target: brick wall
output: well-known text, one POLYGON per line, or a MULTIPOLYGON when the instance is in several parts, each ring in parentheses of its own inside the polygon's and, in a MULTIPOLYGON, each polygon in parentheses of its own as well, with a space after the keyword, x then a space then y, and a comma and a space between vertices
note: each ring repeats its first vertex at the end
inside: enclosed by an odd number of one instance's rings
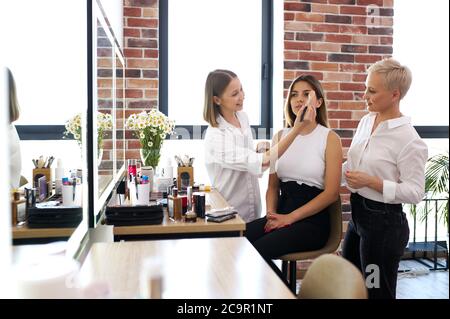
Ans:
MULTIPOLYGON (((130 114, 157 107, 158 103, 158 93, 159 83, 158 76, 159 60, 158 31, 159 21, 158 0, 124 0, 124 52, 126 63, 126 71, 125 75, 126 79, 126 105, 125 116, 127 119, 130 114)), ((127 141, 126 146, 126 158, 140 158, 139 153, 140 144, 131 131, 127 131, 126 134, 127 141)))
MULTIPOLYGON (((303 73, 311 74, 317 77, 323 85, 328 103, 328 113, 331 126, 341 137, 345 157, 360 118, 366 114, 365 103, 361 100, 364 91, 367 67, 381 59, 392 54, 393 34, 393 0, 311 0, 307 1, 284 1, 284 21, 285 25, 284 44, 284 79, 285 97, 290 83, 294 78, 303 73)), ((341 191, 343 204, 344 232, 350 218, 349 193, 344 187, 341 191)))
MULTIPOLYGON (((365 104, 361 99, 363 94, 367 66, 393 53, 393 0, 315 0, 293 1, 284 0, 284 79, 285 97, 290 83, 294 78, 303 73, 313 74, 321 81, 325 89, 331 127, 341 136, 345 156, 359 120, 365 113, 365 104)), ((124 0, 125 28, 124 32, 125 53, 127 64, 127 107, 126 116, 134 112, 157 106, 158 96, 158 2, 154 0, 124 0)), ((344 232, 349 218, 349 195, 346 189, 342 189, 344 232)), ((127 143, 127 158, 138 158, 139 142, 130 139, 127 143)), ((132 138, 129 131, 127 137, 132 138)))

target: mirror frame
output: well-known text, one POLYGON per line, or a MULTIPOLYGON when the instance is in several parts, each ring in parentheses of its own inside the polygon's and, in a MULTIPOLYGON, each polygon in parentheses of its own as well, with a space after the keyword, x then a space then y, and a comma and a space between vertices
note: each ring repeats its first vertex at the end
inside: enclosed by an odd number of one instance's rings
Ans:
MULTIPOLYGON (((121 60, 123 79, 125 74, 125 60, 121 50, 109 24, 100 2, 97 0, 92 2, 92 16, 91 20, 92 34, 91 44, 92 50, 89 58, 92 66, 92 81, 90 85, 91 95, 90 107, 88 114, 90 122, 89 126, 91 134, 88 138, 89 167, 88 171, 93 173, 89 177, 89 185, 93 185, 89 195, 91 207, 89 218, 89 227, 94 228, 99 225, 108 201, 113 191, 121 179, 125 170, 125 156, 123 155, 121 167, 117 167, 116 145, 117 135, 117 123, 116 118, 117 112, 117 93, 116 80, 117 70, 116 59, 121 60), (113 102, 112 109, 113 122, 112 137, 112 147, 111 151, 113 164, 112 171, 112 178, 99 196, 98 167, 96 152, 97 148, 97 129, 96 114, 98 110, 97 105, 98 98, 97 89, 98 77, 97 68, 97 47, 98 29, 97 22, 98 20, 112 46, 111 54, 112 68, 112 98, 113 102)), ((125 102, 125 95, 121 98, 125 102)), ((122 89, 124 91, 124 80, 122 89)), ((121 139, 125 139, 124 134, 121 139)))

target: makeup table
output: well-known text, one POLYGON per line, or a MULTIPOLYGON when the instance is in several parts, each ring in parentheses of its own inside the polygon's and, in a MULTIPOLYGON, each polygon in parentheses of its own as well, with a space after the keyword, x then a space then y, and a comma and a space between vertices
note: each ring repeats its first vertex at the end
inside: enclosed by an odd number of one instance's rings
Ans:
MULTIPOLYGON (((114 226, 113 231, 115 241, 125 240, 148 239, 166 239, 183 238, 206 237, 228 237, 243 236, 246 226, 245 221, 237 214, 235 218, 219 223, 209 222, 204 219, 197 218, 197 222, 193 223, 188 223, 181 221, 173 221, 168 216, 167 210, 165 208, 164 217, 162 224, 156 225, 122 226, 114 226)), ((213 189, 211 192, 206 192, 206 213, 215 207, 217 209, 229 206, 226 201, 219 192, 213 189)))

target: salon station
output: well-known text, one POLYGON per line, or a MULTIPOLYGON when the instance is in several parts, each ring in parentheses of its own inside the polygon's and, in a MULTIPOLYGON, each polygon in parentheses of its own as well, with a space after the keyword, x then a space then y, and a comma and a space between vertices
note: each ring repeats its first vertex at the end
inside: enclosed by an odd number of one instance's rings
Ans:
MULTIPOLYGON (((369 110, 382 100, 365 88, 381 81, 374 63, 392 63, 392 36, 390 24, 392 1, 339 1, 219 0, 203 1, 167 0, 64 0, 43 0, 22 2, 2 1, 0 5, 1 42, 5 44, 0 61, 0 146, 0 298, 49 299, 342 299, 395 298, 396 294, 396 274, 377 296, 357 264, 343 253, 345 233, 356 235, 350 207, 360 200, 362 209, 391 209, 400 222, 406 242, 408 222, 394 193, 386 205, 386 176, 378 178, 381 190, 369 200, 357 192, 363 188, 347 164, 351 146, 360 143, 356 139, 369 110), (375 32, 368 23, 374 4, 382 6, 383 27, 375 32), (197 20, 185 12, 194 6, 204 6, 197 20), (185 51, 195 50, 198 60, 191 59, 185 51)), ((421 200, 423 170, 428 154, 427 146, 414 130, 417 149, 408 152, 413 190, 409 192, 421 200)), ((392 126, 415 128, 401 116, 392 126)), ((353 163, 371 160, 363 149, 353 163)), ((376 121, 373 133, 388 129, 376 121)), ((448 250, 445 246, 446 264, 438 264, 448 273, 448 250)), ((407 250, 401 241, 395 259, 407 250)), ((396 64, 390 69, 410 71, 396 64)), ((391 267, 397 275, 398 264, 391 267)))

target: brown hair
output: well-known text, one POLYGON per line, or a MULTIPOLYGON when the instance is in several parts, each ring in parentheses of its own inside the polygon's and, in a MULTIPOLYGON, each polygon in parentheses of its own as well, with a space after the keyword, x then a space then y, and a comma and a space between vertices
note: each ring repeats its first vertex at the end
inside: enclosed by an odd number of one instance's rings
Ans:
POLYGON ((227 70, 218 69, 209 73, 206 80, 203 116, 204 120, 209 123, 213 127, 218 127, 217 118, 220 113, 219 105, 215 104, 213 98, 214 96, 219 97, 221 96, 232 79, 236 78, 237 76, 234 72, 227 70))
POLYGON ((8 76, 9 98, 9 116, 10 124, 18 119, 20 114, 20 110, 16 92, 16 87, 14 78, 9 68, 6 68, 8 76))
POLYGON ((285 115, 285 127, 292 127, 296 117, 291 108, 290 101, 291 100, 293 87, 297 82, 304 81, 311 85, 316 94, 317 100, 322 99, 322 102, 319 108, 317 109, 316 120, 318 123, 326 127, 329 127, 328 120, 326 103, 322 86, 318 80, 314 76, 310 75, 299 75, 291 84, 289 88, 287 98, 286 98, 284 111, 285 115))

